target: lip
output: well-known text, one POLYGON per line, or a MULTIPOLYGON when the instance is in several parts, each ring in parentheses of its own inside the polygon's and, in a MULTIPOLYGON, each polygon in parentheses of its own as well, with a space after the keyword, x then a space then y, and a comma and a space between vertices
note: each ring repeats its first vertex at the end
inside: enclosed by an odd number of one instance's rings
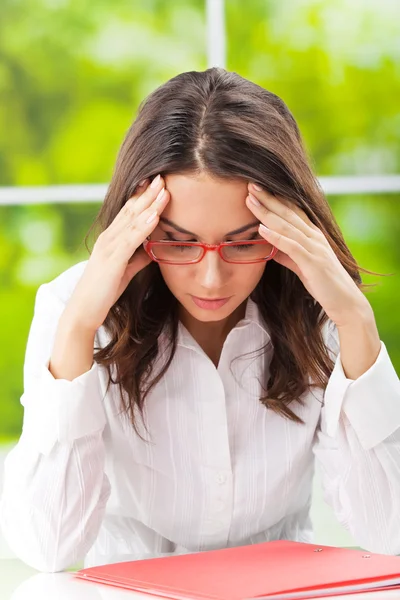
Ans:
POLYGON ((197 297, 193 296, 193 297, 202 301, 210 302, 226 300, 230 298, 228 297, 213 298, 209 298, 197 297))
POLYGON ((202 298, 191 296, 195 304, 199 307, 203 309, 216 310, 220 308, 228 302, 231 297, 221 298, 212 298, 214 299, 206 298, 202 298))

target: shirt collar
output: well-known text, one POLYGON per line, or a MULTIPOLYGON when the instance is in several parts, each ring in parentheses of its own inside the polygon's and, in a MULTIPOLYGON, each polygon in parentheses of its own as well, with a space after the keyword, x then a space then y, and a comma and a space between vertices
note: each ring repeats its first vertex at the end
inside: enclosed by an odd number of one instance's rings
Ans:
POLYGON ((247 301, 245 315, 244 319, 239 322, 236 327, 241 327, 252 323, 258 326, 265 333, 269 336, 269 331, 259 309, 258 305, 249 297, 247 301))
MULTIPOLYGON (((248 296, 244 318, 239 321, 233 329, 232 331, 245 328, 253 325, 260 329, 269 338, 269 332, 265 322, 261 315, 258 305, 248 296)), ((186 347, 194 349, 199 349, 199 346, 192 336, 183 324, 179 320, 177 339, 177 344, 186 347)))

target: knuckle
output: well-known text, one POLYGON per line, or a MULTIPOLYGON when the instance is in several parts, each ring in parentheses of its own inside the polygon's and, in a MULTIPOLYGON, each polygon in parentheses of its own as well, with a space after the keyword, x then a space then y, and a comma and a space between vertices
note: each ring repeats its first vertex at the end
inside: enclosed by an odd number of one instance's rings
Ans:
POLYGON ((324 246, 323 247, 319 249, 319 253, 323 261, 329 261, 332 255, 332 249, 324 246))
POLYGON ((318 253, 315 254, 314 257, 315 264, 318 265, 319 268, 323 267, 327 262, 326 257, 323 252, 319 249, 318 253))
POLYGON ((280 226, 280 229, 285 236, 291 235, 290 234, 290 232, 292 232, 294 228, 286 221, 283 221, 280 226))
POLYGON ((137 220, 134 220, 128 223, 128 230, 130 234, 137 232, 139 230, 138 225, 138 224, 137 220))
POLYGON ((121 238, 118 243, 118 245, 115 251, 117 255, 129 253, 133 252, 135 245, 134 241, 131 236, 127 235, 125 236, 121 236, 121 238))
POLYGON ((129 248, 132 247, 132 240, 131 236, 124 236, 123 239, 123 244, 125 248, 129 248))
POLYGON ((132 198, 130 198, 125 204, 123 208, 124 213, 128 216, 134 215, 135 213, 135 200, 132 198))
POLYGON ((313 229, 314 229, 315 234, 321 241, 325 239, 325 235, 323 233, 318 227, 314 225, 313 229))

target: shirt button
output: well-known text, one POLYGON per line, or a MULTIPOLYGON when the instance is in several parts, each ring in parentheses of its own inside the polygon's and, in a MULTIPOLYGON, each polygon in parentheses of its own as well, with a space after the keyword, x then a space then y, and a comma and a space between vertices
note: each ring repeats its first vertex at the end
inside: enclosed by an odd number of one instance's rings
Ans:
POLYGON ((218 473, 216 477, 216 481, 220 484, 222 484, 226 482, 227 478, 225 474, 223 473, 218 473))

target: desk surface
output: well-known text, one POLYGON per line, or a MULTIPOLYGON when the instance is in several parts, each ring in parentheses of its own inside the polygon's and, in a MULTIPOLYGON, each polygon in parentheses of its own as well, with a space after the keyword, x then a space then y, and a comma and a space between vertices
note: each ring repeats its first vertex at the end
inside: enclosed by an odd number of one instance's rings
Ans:
MULTIPOLYGON (((50 573, 42 573, 38 572, 16 559, 5 559, 0 561, 0 600, 7 600, 108 600, 126 600, 135 598, 135 600, 150 600, 156 597, 145 594, 131 592, 127 590, 120 589, 81 580, 75 578, 72 572, 50 573)), ((383 592, 372 592, 330 597, 330 600, 384 600, 395 599, 400 600, 400 590, 392 590, 383 592)))

